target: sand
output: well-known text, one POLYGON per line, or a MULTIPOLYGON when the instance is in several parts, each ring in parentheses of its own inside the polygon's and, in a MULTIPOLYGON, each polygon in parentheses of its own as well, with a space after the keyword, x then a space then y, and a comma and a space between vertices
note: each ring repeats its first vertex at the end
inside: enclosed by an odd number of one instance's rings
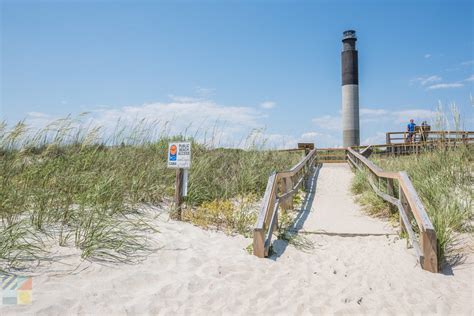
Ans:
POLYGON ((393 229, 383 221, 365 216, 353 202, 348 190, 351 174, 349 169, 341 165, 324 165, 319 174, 313 201, 308 206, 301 226, 306 243, 313 246, 302 249, 280 240, 274 243, 275 255, 268 259, 260 259, 248 254, 245 249, 253 240, 239 236, 228 236, 220 232, 206 231, 187 223, 170 221, 166 212, 154 209, 160 216, 155 220, 160 232, 153 236, 161 247, 140 264, 107 266, 80 260, 74 253, 66 259, 71 266, 54 262, 48 270, 62 270, 66 272, 46 272, 33 278, 33 304, 29 306, 1 306, 0 315, 31 314, 51 315, 86 314, 105 315, 255 315, 354 314, 391 315, 408 314, 473 315, 473 274, 472 256, 467 256, 467 262, 437 274, 423 271, 416 261, 413 250, 406 248, 406 242, 393 235, 393 229), (369 233, 364 236, 341 237, 351 233, 369 233), (310 233, 323 231, 336 233, 331 235, 310 233), (339 193, 327 191, 329 187, 336 188, 339 193), (333 225, 337 219, 342 225, 333 225), (328 197, 331 193, 338 196, 328 197))

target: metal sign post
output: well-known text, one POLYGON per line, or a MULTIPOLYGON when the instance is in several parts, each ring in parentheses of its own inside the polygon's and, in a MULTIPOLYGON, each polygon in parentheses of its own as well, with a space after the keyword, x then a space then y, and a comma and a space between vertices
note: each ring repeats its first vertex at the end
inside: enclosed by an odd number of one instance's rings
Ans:
POLYGON ((177 215, 178 220, 182 220, 182 205, 183 197, 187 195, 188 187, 188 171, 191 166, 191 142, 175 142, 169 143, 168 152, 168 168, 176 169, 175 197, 176 217, 177 215))

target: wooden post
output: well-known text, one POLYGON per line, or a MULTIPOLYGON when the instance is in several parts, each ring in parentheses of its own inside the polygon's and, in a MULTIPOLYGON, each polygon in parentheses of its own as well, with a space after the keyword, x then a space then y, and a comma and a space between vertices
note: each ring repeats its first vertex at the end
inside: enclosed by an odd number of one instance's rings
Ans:
POLYGON ((254 230, 253 249, 253 254, 258 257, 263 258, 265 257, 265 253, 264 244, 265 243, 264 230, 260 229, 256 229, 254 230))
MULTIPOLYGON (((284 194, 291 191, 293 188, 293 182, 291 178, 292 177, 286 177, 282 179, 281 180, 280 186, 281 188, 281 192, 284 194)), ((286 199, 281 205, 282 209, 285 210, 292 210, 293 208, 293 194, 291 194, 291 196, 286 199)))
MULTIPOLYGON (((293 181, 291 177, 286 177, 288 178, 285 178, 284 182, 286 190, 289 191, 293 189, 293 181)), ((287 203, 286 207, 291 210, 294 208, 293 201, 293 195, 287 200, 286 204, 287 203)))
POLYGON ((273 187, 271 192, 271 196, 269 197, 268 206, 268 210, 269 210, 266 214, 264 224, 264 229, 269 229, 269 225, 271 221, 272 217, 271 219, 272 212, 276 202, 276 183, 273 183, 273 187))
POLYGON ((179 168, 176 171, 175 192, 175 207, 176 217, 178 220, 182 220, 182 191, 183 173, 183 169, 179 168))
POLYGON ((421 232, 421 247, 423 254, 423 261, 421 264, 423 269, 427 270, 434 273, 438 272, 437 251, 437 240, 435 231, 431 229, 421 232))
MULTIPOLYGON (((400 202, 405 210, 406 210, 406 213, 409 220, 410 218, 410 207, 407 201, 404 193, 400 185, 399 186, 399 198, 400 202)), ((406 232, 401 215, 400 214, 399 221, 399 222, 401 230, 402 233, 406 233, 406 232)))
POLYGON ((393 179, 389 178, 387 178, 387 193, 391 196, 395 197, 395 195, 394 184, 393 179))

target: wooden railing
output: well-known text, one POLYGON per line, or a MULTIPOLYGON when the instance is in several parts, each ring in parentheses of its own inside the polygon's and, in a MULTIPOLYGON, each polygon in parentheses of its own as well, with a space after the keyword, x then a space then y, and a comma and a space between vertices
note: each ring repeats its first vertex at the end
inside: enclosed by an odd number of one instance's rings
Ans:
MULTIPOLYGON (((453 148, 463 146, 474 146, 474 132, 464 132, 459 134, 458 133, 458 138, 453 137, 439 138, 431 138, 428 140, 420 142, 398 143, 384 144, 370 145, 374 153, 381 154, 396 155, 403 155, 416 154, 428 151, 434 151, 432 150, 453 148), (461 137, 463 135, 466 137, 461 137)), ((356 150, 361 150, 367 147, 367 144, 362 146, 353 146, 352 148, 356 150)), ((431 133, 437 133, 436 131, 431 133)))
MULTIPOLYGON (((426 142, 434 142, 438 141, 449 142, 466 143, 472 141, 474 138, 474 131, 427 131, 419 130, 413 133, 413 137, 411 143, 426 142)), ((386 132, 386 144, 388 145, 393 144, 408 143, 408 132, 386 132)))
POLYGON ((436 233, 422 202, 417 194, 413 185, 406 172, 386 172, 362 155, 351 148, 348 148, 347 153, 348 162, 357 169, 368 171, 369 177, 369 182, 372 188, 378 196, 397 207, 400 215, 400 222, 402 230, 406 232, 411 243, 416 253, 419 261, 423 269, 433 272, 438 272, 437 249, 437 242, 436 233), (414 218, 418 227, 419 237, 416 235, 411 223, 411 218, 414 218), (399 183, 398 198, 394 186, 394 180, 399 183))
POLYGON ((318 148, 317 151, 318 162, 323 163, 342 163, 346 162, 346 148, 318 148))
POLYGON ((314 164, 316 156, 316 149, 313 149, 299 162, 288 171, 280 172, 271 174, 268 180, 259 215, 254 230, 253 251, 254 255, 262 258, 268 256, 272 238, 273 230, 278 226, 278 212, 280 207, 286 210, 293 208, 293 196, 304 183, 314 164))

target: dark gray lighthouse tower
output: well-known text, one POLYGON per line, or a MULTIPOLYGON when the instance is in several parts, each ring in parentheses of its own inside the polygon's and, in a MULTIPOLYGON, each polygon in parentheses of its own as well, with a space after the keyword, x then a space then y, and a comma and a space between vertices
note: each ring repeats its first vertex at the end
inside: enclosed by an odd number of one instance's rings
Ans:
POLYGON ((348 30, 343 32, 343 49, 341 54, 342 66, 342 115, 343 137, 343 146, 346 147, 360 145, 359 112, 359 99, 358 76, 358 52, 356 49, 356 35, 354 30, 348 30))

